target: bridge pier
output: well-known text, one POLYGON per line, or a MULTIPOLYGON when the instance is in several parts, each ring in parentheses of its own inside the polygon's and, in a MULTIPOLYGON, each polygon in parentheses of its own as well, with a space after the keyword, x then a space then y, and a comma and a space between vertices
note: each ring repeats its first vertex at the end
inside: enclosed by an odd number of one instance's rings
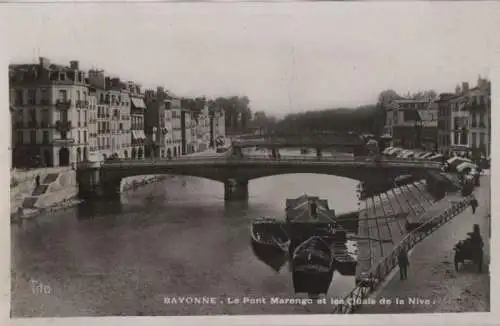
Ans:
POLYGON ((226 201, 242 201, 248 199, 248 180, 237 180, 231 179, 224 182, 224 197, 226 201))
POLYGON ((93 169, 85 169, 77 170, 78 192, 78 197, 83 199, 94 198, 105 198, 109 199, 114 198, 119 198, 121 191, 121 178, 116 178, 112 179, 103 177, 99 168, 93 169))

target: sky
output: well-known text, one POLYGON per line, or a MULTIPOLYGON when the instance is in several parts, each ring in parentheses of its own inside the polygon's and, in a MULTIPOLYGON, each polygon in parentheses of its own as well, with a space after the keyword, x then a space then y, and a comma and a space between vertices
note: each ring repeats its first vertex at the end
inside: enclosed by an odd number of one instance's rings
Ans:
POLYGON ((489 77, 494 51, 500 49, 494 30, 500 30, 500 4, 492 2, 475 2, 335 3, 318 2, 314 3, 190 3, 67 4, 3 5, 3 18, 9 31, 7 47, 10 63, 34 63, 39 55, 59 64, 67 64, 75 58, 84 69, 99 68, 114 76, 136 81, 149 88, 161 85, 180 96, 204 95, 208 97, 231 95, 247 95, 253 111, 261 110, 278 115, 299 111, 338 107, 354 107, 375 102, 380 91, 390 88, 402 93, 431 89, 441 92, 453 91, 458 82, 466 81, 475 84, 479 75, 489 77))

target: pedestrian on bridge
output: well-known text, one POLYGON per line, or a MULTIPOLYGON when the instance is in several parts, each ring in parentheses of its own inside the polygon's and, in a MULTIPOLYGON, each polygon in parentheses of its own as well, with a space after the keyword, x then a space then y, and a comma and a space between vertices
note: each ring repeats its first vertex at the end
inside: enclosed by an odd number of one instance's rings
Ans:
POLYGON ((402 280, 406 280, 407 278, 407 271, 409 264, 409 259, 406 251, 404 248, 400 248, 398 256, 398 262, 400 273, 400 279, 402 280))

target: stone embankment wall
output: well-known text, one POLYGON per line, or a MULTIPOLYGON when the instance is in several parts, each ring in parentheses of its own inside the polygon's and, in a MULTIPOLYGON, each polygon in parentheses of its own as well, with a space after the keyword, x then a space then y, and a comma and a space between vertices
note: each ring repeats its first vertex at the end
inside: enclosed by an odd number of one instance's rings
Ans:
POLYGON ((59 204, 59 203, 68 201, 76 198, 78 194, 78 184, 76 180, 76 171, 70 171, 60 173, 56 181, 49 184, 47 189, 45 193, 39 196, 35 205, 36 208, 41 208, 45 209, 52 206, 59 204))
POLYGON ((32 196, 32 194, 35 189, 35 180, 36 176, 40 176, 40 180, 42 183, 48 174, 58 173, 62 173, 71 171, 69 167, 63 167, 59 168, 46 168, 31 170, 24 171, 15 169, 11 171, 11 185, 10 190, 11 214, 17 211, 20 206, 21 208, 25 199, 32 196))

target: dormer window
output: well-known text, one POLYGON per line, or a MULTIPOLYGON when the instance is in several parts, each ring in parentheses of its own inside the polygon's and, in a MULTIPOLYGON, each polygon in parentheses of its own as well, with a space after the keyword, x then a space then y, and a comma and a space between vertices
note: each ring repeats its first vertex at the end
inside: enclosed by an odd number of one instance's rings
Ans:
POLYGON ((59 76, 59 80, 61 81, 65 81, 66 77, 65 73, 60 73, 59 76))

